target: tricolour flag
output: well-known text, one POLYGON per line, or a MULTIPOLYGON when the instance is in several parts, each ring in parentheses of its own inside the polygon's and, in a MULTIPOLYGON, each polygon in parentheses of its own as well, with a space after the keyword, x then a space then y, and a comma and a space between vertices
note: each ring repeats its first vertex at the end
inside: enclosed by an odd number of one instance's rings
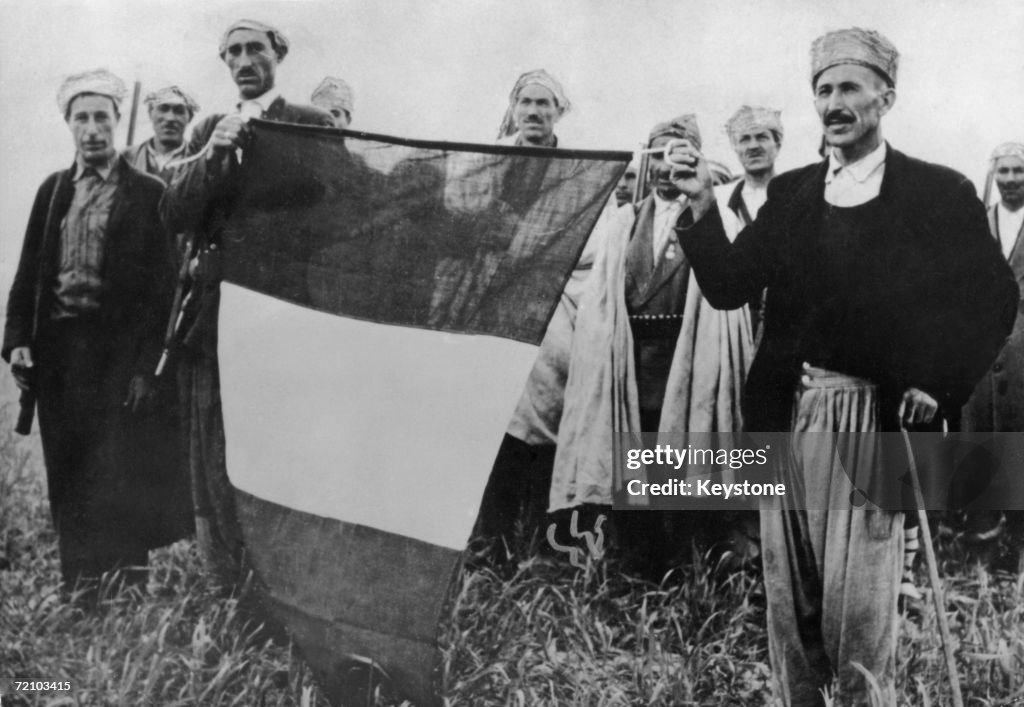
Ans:
POLYGON ((385 671, 398 690, 423 705, 437 702, 437 632, 445 601, 475 519, 494 457, 563 287, 630 154, 434 143, 253 121, 253 141, 241 166, 239 194, 223 237, 227 256, 219 323, 219 358, 229 477, 234 487, 246 550, 271 616, 287 625, 307 659, 329 685, 343 684, 348 670, 372 663, 385 671))

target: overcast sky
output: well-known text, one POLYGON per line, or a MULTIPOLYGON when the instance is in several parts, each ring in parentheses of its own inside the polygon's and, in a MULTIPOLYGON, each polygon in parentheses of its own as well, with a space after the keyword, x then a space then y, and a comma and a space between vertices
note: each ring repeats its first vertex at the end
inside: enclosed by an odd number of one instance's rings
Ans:
MULTIPOLYGON (((1024 2, 1005 0, 962 2, 866 0, 841 4, 806 0, 719 1, 481 0, 306 0, 243 3, 214 0, 53 2, 0 0, 5 37, 0 43, 1 147, 5 168, 0 175, 0 289, 6 296, 32 198, 46 175, 71 163, 74 149, 54 98, 63 75, 103 65, 147 90, 176 82, 194 94, 205 112, 231 107, 235 89, 215 50, 222 30, 243 16, 276 24, 291 41, 291 52, 278 70, 278 85, 289 100, 305 101, 324 74, 345 77, 356 91, 353 128, 409 137, 478 142, 494 141, 512 83, 521 72, 544 66, 562 81, 574 107, 557 129, 564 146, 600 149, 634 149, 653 123, 684 112, 696 112, 708 156, 737 167, 721 126, 740 103, 764 104, 782 109, 786 135, 779 166, 787 169, 813 160, 820 133, 810 97, 808 49, 812 40, 827 30, 856 25, 877 29, 891 39, 901 52, 896 105, 884 122, 884 134, 899 150, 961 170, 981 187, 988 155, 999 142, 1024 138, 1024 2)), ((145 114, 140 112, 140 139, 150 135, 145 114)), ((127 119, 118 131, 123 146, 127 119)))

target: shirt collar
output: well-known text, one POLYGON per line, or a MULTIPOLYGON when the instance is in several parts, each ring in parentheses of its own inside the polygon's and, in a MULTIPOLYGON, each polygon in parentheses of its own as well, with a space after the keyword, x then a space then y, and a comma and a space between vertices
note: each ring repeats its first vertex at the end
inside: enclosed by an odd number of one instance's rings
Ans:
MULTIPOLYGON (((160 153, 158 153, 155 147, 155 138, 152 138, 145 143, 145 148, 154 158, 158 157, 160 153)), ((184 140, 180 146, 166 155, 169 158, 175 157, 184 153, 188 144, 184 140)))
POLYGON ((828 169, 825 179, 826 184, 833 182, 838 174, 842 171, 859 184, 867 181, 869 177, 885 163, 886 155, 886 144, 883 140, 880 145, 871 152, 855 162, 843 165, 838 160, 834 150, 830 152, 828 169))
POLYGON ((243 106, 248 105, 254 105, 259 107, 261 113, 266 112, 275 101, 282 96, 280 92, 275 86, 258 97, 251 99, 245 99, 238 101, 237 106, 239 112, 243 112, 243 106))
POLYGON ((99 176, 102 181, 106 182, 116 167, 117 159, 116 153, 103 167, 97 167, 84 163, 79 153, 76 157, 72 178, 72 182, 76 182, 82 179, 86 174, 86 170, 91 170, 99 176))
MULTIPOLYGON (((532 146, 524 141, 520 132, 516 132, 514 135, 514 146, 532 146)), ((554 148, 558 147, 558 136, 554 134, 552 135, 553 143, 550 147, 554 148)))
POLYGON ((1006 218, 1010 219, 1015 218, 1020 218, 1023 213, 1024 215, 1024 206, 1014 211, 1012 211, 1005 206, 1001 200, 997 204, 997 208, 1000 214, 1004 214, 1006 218))

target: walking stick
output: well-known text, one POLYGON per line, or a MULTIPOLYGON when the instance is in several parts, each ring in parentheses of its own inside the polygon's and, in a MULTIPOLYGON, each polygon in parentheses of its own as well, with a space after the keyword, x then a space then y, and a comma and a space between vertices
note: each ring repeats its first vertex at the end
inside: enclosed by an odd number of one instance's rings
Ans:
POLYGON ((954 707, 964 707, 948 622, 945 612, 945 602, 940 583, 936 558, 916 462, 908 432, 904 426, 900 428, 906 450, 920 528, 921 528, 924 552, 930 580, 946 665, 950 683, 954 707))

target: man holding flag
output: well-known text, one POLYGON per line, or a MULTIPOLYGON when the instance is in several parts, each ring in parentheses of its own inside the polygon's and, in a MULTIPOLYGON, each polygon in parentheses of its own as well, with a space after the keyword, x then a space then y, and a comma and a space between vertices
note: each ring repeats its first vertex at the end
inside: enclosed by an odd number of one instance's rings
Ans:
POLYGON ((318 108, 287 103, 275 86, 276 70, 289 51, 289 43, 281 31, 255 20, 239 20, 226 29, 217 52, 228 68, 239 92, 236 112, 210 115, 195 127, 189 146, 190 161, 178 169, 160 206, 167 228, 175 233, 196 232, 196 242, 190 246, 191 305, 195 314, 185 331, 179 333, 179 385, 186 423, 199 548, 206 568, 216 582, 227 590, 239 580, 242 543, 234 506, 233 493, 226 472, 217 353, 217 322, 221 269, 220 227, 232 207, 236 174, 248 140, 248 118, 333 127, 331 115, 318 108))

